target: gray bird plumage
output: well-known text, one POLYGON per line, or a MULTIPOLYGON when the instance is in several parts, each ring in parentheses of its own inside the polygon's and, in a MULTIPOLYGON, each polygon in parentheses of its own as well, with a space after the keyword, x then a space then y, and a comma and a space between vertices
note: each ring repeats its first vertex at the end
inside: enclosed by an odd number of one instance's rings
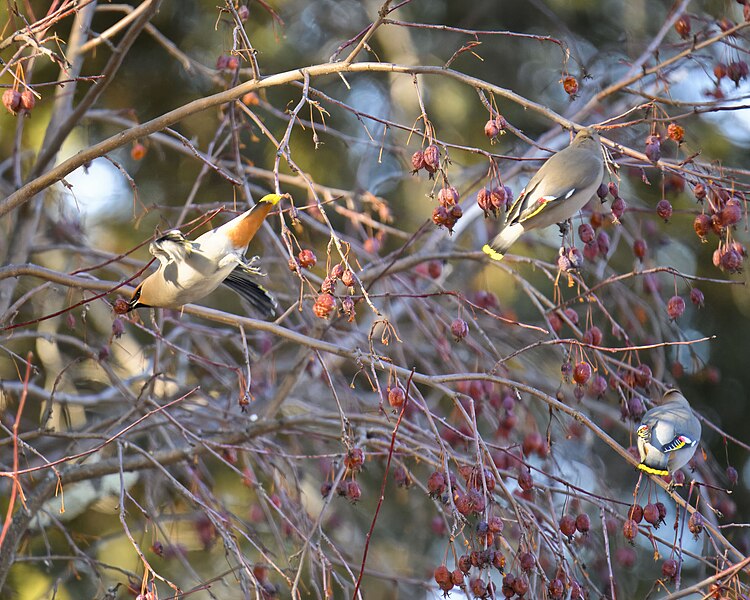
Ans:
POLYGON ((591 129, 581 129, 568 147, 550 157, 535 174, 507 212, 503 230, 488 244, 482 248, 494 260, 501 260, 504 254, 519 237, 528 230, 546 227, 553 224, 565 222, 576 214, 593 196, 602 180, 604 165, 598 134, 591 129))
POLYGON ((672 473, 688 463, 696 451, 701 435, 701 426, 684 395, 673 389, 666 392, 660 405, 646 412, 637 431, 637 443, 641 461, 639 469, 651 474, 664 476, 672 473))

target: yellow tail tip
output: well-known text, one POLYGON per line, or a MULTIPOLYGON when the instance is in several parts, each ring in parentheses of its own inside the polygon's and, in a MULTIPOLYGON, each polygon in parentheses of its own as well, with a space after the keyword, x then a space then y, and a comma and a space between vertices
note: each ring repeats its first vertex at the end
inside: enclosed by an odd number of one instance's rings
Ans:
POLYGON ((666 476, 670 474, 667 470, 659 469, 652 468, 642 463, 636 466, 638 469, 652 475, 661 476, 666 476))
POLYGON ((492 259, 497 261, 501 261, 504 257, 504 255, 498 252, 492 248, 489 244, 485 244, 482 249, 484 253, 485 253, 492 259))
POLYGON ((279 202, 282 196, 278 194, 267 194, 260 199, 257 203, 270 203, 273 207, 279 202))

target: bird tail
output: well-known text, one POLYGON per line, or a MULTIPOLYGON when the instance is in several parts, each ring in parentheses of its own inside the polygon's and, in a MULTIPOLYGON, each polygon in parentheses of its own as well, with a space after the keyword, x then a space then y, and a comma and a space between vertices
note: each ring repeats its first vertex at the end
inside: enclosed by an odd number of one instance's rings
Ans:
POLYGON ((260 199, 255 206, 236 219, 227 224, 232 226, 225 232, 235 248, 246 248, 261 226, 264 220, 270 211, 280 200, 281 196, 277 194, 268 194, 260 199))
POLYGON ((518 223, 514 223, 504 228, 489 244, 484 244, 483 251, 494 260, 502 260, 505 254, 524 232, 524 228, 522 224, 518 223))
POLYGON ((645 472, 649 474, 660 476, 665 476, 669 475, 669 471, 665 469, 661 469, 650 467, 642 463, 636 465, 638 469, 645 472))

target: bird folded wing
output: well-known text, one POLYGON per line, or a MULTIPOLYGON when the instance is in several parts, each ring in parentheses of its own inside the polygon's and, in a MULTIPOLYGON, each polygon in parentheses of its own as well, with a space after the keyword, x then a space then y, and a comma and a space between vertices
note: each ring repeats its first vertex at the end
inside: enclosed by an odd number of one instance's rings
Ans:
POLYGON ((670 442, 666 444, 662 447, 662 452, 667 453, 675 451, 687 446, 691 446, 695 444, 691 439, 683 435, 681 435, 676 437, 670 442))
POLYGON ((262 275, 257 268, 246 265, 240 265, 232 271, 229 275, 222 283, 237 293, 243 298, 248 301, 253 308, 264 317, 273 317, 276 313, 276 302, 267 290, 253 280, 254 276, 262 275))
POLYGON ((189 257, 193 249, 193 243, 185 238, 178 230, 173 230, 168 232, 151 243, 149 247, 149 252, 159 260, 161 264, 166 264, 172 261, 182 261, 189 257))

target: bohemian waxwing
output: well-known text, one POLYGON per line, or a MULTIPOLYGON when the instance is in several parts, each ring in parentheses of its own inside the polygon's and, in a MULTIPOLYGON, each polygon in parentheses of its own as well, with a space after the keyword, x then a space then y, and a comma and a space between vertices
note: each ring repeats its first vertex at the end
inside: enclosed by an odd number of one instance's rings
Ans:
POLYGON ((575 215, 593 196, 602 180, 604 164, 598 135, 591 129, 581 129, 569 146, 550 157, 531 179, 508 210, 505 220, 505 226, 491 242, 483 246, 483 251, 495 260, 501 260, 506 252, 519 237, 529 230, 563 223, 575 215))
POLYGON ((700 440, 701 432, 700 422, 693 413, 687 400, 679 391, 672 389, 665 393, 661 404, 646 412, 637 431, 637 444, 641 460, 637 468, 650 474, 664 476, 674 472, 686 464, 693 456, 700 440))
POLYGON ((203 234, 193 241, 186 239, 179 230, 171 230, 150 244, 149 250, 160 262, 158 269, 137 286, 127 307, 128 311, 142 307, 154 307, 175 308, 201 299, 213 291, 221 284, 228 286, 249 302, 254 309, 266 317, 274 316, 276 303, 266 290, 253 279, 264 274, 252 264, 257 260, 257 256, 248 261, 245 257, 245 251, 271 209, 282 198, 277 194, 269 194, 260 199, 254 207, 221 226, 203 234))

